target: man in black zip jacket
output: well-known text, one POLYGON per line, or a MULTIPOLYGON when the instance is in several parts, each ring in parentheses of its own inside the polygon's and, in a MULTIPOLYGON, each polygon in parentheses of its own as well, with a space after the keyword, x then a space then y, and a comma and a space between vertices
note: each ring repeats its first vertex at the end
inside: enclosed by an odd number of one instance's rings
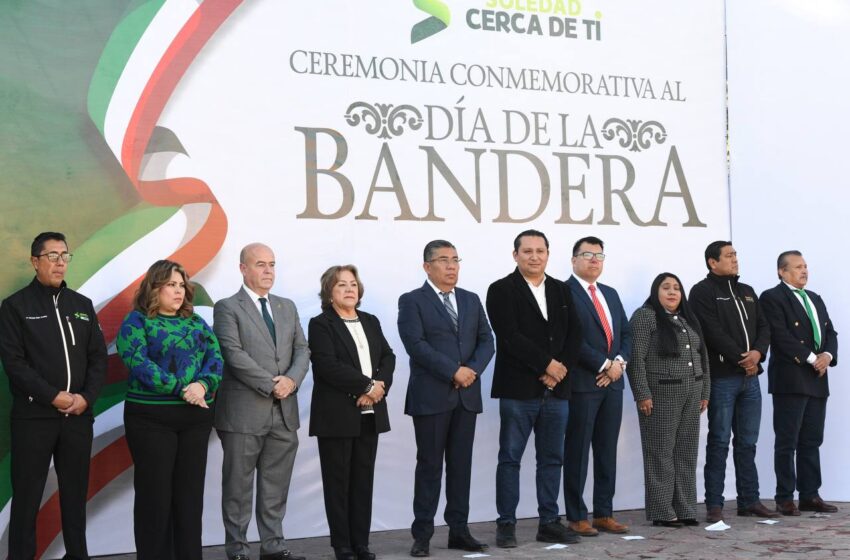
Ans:
POLYGON ((761 503, 755 457, 761 417, 761 391, 758 376, 763 370, 760 364, 764 361, 770 341, 770 328, 766 318, 761 312, 756 294, 750 286, 739 281, 737 255, 730 241, 714 241, 705 249, 705 261, 709 271, 706 278, 694 285, 689 295, 690 303, 700 322, 708 351, 711 375, 711 397, 708 407, 709 430, 704 472, 707 521, 712 524, 723 518, 725 472, 731 433, 735 435, 733 452, 736 475, 738 516, 777 517, 761 503))
POLYGON ((9 380, 13 401, 11 412, 11 475, 12 493, 8 554, 9 560, 31 560, 36 554, 36 521, 50 464, 53 458, 58 481, 63 535, 66 552, 64 559, 87 560, 86 527, 86 501, 93 432, 93 406, 106 375, 107 353, 102 333, 91 300, 66 287, 64 277, 71 258, 63 233, 46 232, 38 235, 32 243, 31 262, 37 275, 29 285, 8 297, 0 306, 0 358, 9 380))

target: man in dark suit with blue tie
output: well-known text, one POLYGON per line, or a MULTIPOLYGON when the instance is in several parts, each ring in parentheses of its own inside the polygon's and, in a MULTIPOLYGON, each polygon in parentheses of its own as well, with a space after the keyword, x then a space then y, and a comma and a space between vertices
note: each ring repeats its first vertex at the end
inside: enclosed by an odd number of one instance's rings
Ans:
POLYGON ((477 414, 483 411, 479 378, 494 354, 494 341, 482 304, 476 294, 456 287, 461 261, 454 246, 446 240, 434 240, 426 245, 423 256, 427 280, 422 287, 402 295, 399 299, 398 331, 410 359, 410 374, 404 412, 413 417, 417 448, 413 510, 415 518, 411 528, 414 541, 410 554, 415 557, 429 556, 429 543, 434 531, 434 519, 439 501, 444 455, 446 466, 446 506, 444 517, 449 527, 448 548, 480 552, 488 547, 472 537, 467 527, 473 442, 477 414))
POLYGON ((768 367, 769 392, 773 395, 773 422, 775 434, 774 459, 777 487, 775 498, 777 511, 785 516, 800 516, 800 510, 830 513, 837 512, 836 506, 824 502, 819 495, 821 480, 819 448, 823 441, 826 407, 829 390, 827 369, 837 365, 837 335, 822 299, 818 294, 804 289, 808 280, 807 264, 799 251, 787 251, 780 254, 777 261, 778 275, 781 281, 778 285, 765 291, 759 299, 771 328, 770 355, 768 367), (795 489, 799 492, 799 509, 793 501, 795 489))
POLYGON ((613 497, 615 489, 617 444, 621 424, 625 366, 631 352, 631 331, 627 317, 616 290, 597 281, 603 271, 605 259, 603 240, 593 236, 580 239, 574 244, 572 256, 573 275, 567 280, 582 327, 583 339, 578 362, 571 375, 572 393, 565 441, 564 488, 566 511, 570 528, 581 536, 596 536, 600 530, 613 533, 627 533, 629 528, 613 519, 613 497), (593 525, 587 521, 588 511, 583 498, 591 445, 593 449, 594 470, 593 525))

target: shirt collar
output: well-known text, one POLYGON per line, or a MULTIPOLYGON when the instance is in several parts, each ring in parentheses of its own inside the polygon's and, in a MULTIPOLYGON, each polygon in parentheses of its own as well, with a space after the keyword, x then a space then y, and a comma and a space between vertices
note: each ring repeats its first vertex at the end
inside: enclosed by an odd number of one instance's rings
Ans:
MULTIPOLYGON (((426 278, 426 281, 429 285, 437 294, 437 295, 442 297, 443 292, 428 278, 426 278)), ((454 294, 454 287, 453 289, 447 293, 454 294)))
POLYGON ((268 295, 264 296, 260 296, 250 289, 247 285, 243 284, 243 288, 246 292, 252 299, 254 302, 258 302, 261 297, 263 297, 268 301, 269 297, 268 295))
POLYGON ((589 286, 593 285, 597 287, 598 290, 598 286, 596 283, 592 284, 589 283, 575 274, 571 275, 578 281, 585 291, 588 291, 589 286))
MULTIPOLYGON (((799 289, 788 283, 783 280, 782 283, 786 285, 790 290, 798 294, 800 289, 799 289)), ((804 287, 803 290, 805 289, 804 287)))

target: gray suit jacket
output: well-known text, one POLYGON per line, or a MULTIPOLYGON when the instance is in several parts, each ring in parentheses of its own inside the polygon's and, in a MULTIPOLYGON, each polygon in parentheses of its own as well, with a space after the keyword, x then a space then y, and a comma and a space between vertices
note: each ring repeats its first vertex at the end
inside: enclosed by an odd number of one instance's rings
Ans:
POLYGON ((275 325, 277 341, 276 346, 259 311, 246 290, 240 289, 235 295, 217 302, 214 307, 214 332, 218 338, 225 363, 221 385, 217 395, 215 425, 216 429, 231 432, 251 434, 260 432, 268 422, 273 406, 280 406, 286 428, 294 431, 300 427, 297 397, 297 390, 287 398, 278 400, 273 397, 274 377, 280 375, 290 377, 298 388, 305 377, 309 364, 309 350, 294 303, 288 299, 269 294, 269 301, 275 325))

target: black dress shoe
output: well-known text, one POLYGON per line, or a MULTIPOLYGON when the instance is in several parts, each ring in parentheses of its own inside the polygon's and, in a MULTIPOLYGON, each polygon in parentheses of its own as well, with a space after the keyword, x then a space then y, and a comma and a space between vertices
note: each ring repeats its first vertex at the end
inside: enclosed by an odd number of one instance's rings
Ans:
POLYGON ((680 528, 684 526, 684 522, 681 520, 675 519, 677 520, 653 520, 653 526, 661 526, 671 528, 680 528))
POLYGON ((681 523, 686 526, 697 526, 699 525, 699 521, 697 519, 693 518, 682 518, 684 519, 680 519, 681 523))
POLYGON ((801 515, 800 511, 795 504, 793 500, 786 501, 776 501, 776 511, 784 516, 799 516, 801 515))
POLYGON ((352 549, 345 547, 334 547, 334 556, 336 560, 356 560, 357 557, 352 549))
POLYGON ((809 511, 823 513, 834 513, 838 511, 837 507, 831 504, 824 502, 821 498, 816 496, 817 497, 807 500, 800 500, 799 505, 799 511, 809 511))
POLYGON ((430 555, 429 546, 429 541, 425 540, 415 540, 411 548, 410 552, 410 556, 415 557, 427 557, 430 555))
POLYGON ((375 560, 376 556, 375 554, 371 552, 368 546, 355 546, 354 551, 357 560, 375 560))
POLYGON ((486 550, 490 547, 485 543, 478 541, 467 531, 466 533, 453 534, 450 532, 448 539, 448 548, 474 552, 481 552, 486 550))
POLYGON ((306 557, 297 555, 295 555, 287 549, 283 550, 275 553, 267 554, 261 554, 260 560, 306 560, 306 557))
POLYGON ((511 523, 497 523, 496 542, 497 547, 504 548, 513 548, 517 547, 517 543, 515 535, 515 524, 511 523))
POLYGON ((739 508, 737 512, 737 516, 748 517, 753 517, 774 518, 779 517, 779 514, 768 509, 760 502, 757 502, 745 508, 739 508))
POLYGON ((552 522, 544 524, 540 524, 537 531, 536 540, 541 542, 574 544, 580 542, 581 538, 577 533, 565 526, 558 519, 552 522))

